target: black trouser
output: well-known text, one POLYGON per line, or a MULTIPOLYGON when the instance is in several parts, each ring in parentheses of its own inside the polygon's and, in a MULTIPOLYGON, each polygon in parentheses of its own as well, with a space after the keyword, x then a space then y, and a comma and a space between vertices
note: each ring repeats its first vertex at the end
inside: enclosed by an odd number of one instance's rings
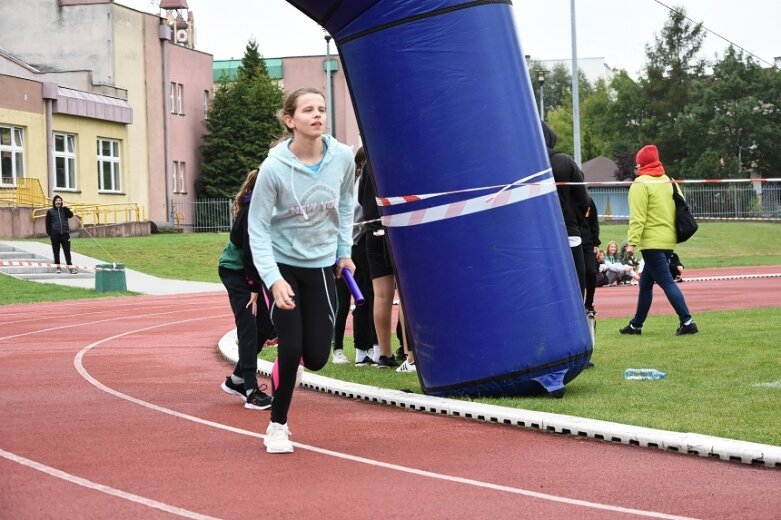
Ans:
MULTIPOLYGON (((253 288, 249 284, 243 272, 219 267, 218 272, 221 280, 227 291, 237 330, 239 359, 234 369, 233 374, 244 379, 245 388, 249 390, 257 388, 257 355, 260 348, 273 333, 273 329, 265 299, 262 292, 257 297, 257 314, 253 316, 251 310, 247 305, 253 288)), ((261 291, 262 287, 257 287, 256 290, 261 291)))
POLYGON ((366 252, 366 242, 368 233, 364 233, 352 249, 352 259, 356 266, 355 280, 365 299, 365 303, 361 306, 357 306, 353 312, 353 328, 354 344, 356 349, 368 350, 374 346, 377 342, 376 332, 373 319, 374 297, 373 289, 366 252))
POLYGON ((594 246, 590 244, 583 244, 583 250, 585 274, 585 281, 584 302, 586 310, 593 310, 594 306, 594 300, 598 267, 596 256, 594 252, 594 246))
POLYGON ((585 278, 584 255, 582 244, 574 247, 570 247, 576 271, 577 278, 582 295, 585 290, 585 278))
POLYGON ((60 262, 60 247, 61 245, 65 256, 66 263, 68 266, 72 265, 71 256, 71 247, 69 234, 54 234, 50 236, 53 251, 54 263, 59 266, 60 262))
POLYGON ((334 328, 336 301, 334 270, 331 266, 322 268, 303 268, 279 264, 280 274, 291 287, 294 294, 295 309, 291 310, 279 310, 272 301, 270 316, 277 333, 278 341, 278 365, 279 377, 272 404, 271 421, 280 424, 285 424, 292 399, 299 362, 303 357, 304 365, 309 370, 318 371, 327 363, 330 353, 330 345, 334 328))

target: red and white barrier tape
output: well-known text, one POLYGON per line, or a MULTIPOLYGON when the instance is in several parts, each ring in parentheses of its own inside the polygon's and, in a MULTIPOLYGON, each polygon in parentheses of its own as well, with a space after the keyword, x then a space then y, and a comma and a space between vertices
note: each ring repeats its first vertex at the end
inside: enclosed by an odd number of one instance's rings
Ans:
POLYGON ((0 267, 28 267, 51 268, 62 268, 60 269, 75 268, 81 270, 95 270, 96 268, 92 266, 73 265, 69 266, 65 264, 59 264, 43 262, 17 261, 0 261, 0 267))
MULTIPOLYGON (((376 197, 378 206, 389 206, 418 201, 440 196, 502 188, 502 191, 517 185, 548 183, 544 181, 529 181, 533 178, 548 173, 551 169, 547 169, 514 182, 508 185, 498 185, 434 193, 388 197, 376 197)), ((658 180, 646 181, 647 184, 663 183, 665 184, 673 182, 680 185, 695 184, 746 183, 747 181, 751 183, 781 182, 781 178, 767 178, 763 179, 708 179, 686 180, 658 180)), ((633 183, 632 179, 622 181, 594 181, 572 182, 553 182, 557 186, 572 186, 576 185, 591 186, 629 186, 633 183)))
MULTIPOLYGON (((461 193, 465 193, 495 189, 500 189, 500 193, 515 186, 519 186, 525 184, 534 184, 527 181, 551 172, 549 168, 518 180, 510 184, 504 185, 489 186, 448 191, 444 192, 432 193, 417 195, 410 195, 395 197, 376 197, 377 206, 389 206, 424 200, 430 198, 461 193)), ((537 181, 537 183, 542 182, 546 181, 537 181)))
POLYGON ((387 227, 403 227, 429 223, 489 210, 511 204, 521 202, 556 191, 555 182, 550 178, 545 181, 527 184, 511 189, 502 189, 498 193, 487 196, 481 196, 466 200, 418 210, 380 217, 382 224, 387 227))

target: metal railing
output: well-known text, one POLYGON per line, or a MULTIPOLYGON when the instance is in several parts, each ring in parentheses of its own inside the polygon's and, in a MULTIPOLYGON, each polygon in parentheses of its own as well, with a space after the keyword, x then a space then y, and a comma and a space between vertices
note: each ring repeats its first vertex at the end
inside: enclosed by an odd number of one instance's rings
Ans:
MULTIPOLYGON (((126 223, 133 222, 140 222, 145 218, 142 206, 138 203, 120 203, 98 204, 73 203, 68 206, 79 220, 82 226, 91 226, 126 223)), ((33 211, 33 220, 45 217, 49 207, 35 208, 33 211)))
MULTIPOLYGON (((695 217, 699 219, 729 220, 733 219, 746 220, 774 220, 781 221, 781 179, 750 179, 707 181, 702 180, 680 181, 681 188, 695 217)), ((230 231, 233 220, 231 213, 232 198, 200 199, 194 201, 172 201, 173 227, 178 230, 195 231, 230 231)), ((625 221, 629 219, 628 193, 631 182, 586 182, 590 194, 596 204, 601 218, 607 221, 625 221)))
MULTIPOLYGON (((703 180, 679 181, 681 188, 693 214, 697 219, 730 220, 781 220, 781 179, 767 179, 703 180)), ((596 203, 600 216, 607 220, 627 220, 629 216, 628 198, 629 182, 616 183, 587 183, 591 197, 596 203)))
POLYGON ((179 231, 211 232, 230 231, 233 222, 233 218, 231 209, 233 200, 228 198, 217 198, 213 199, 198 199, 194 201, 182 200, 173 200, 171 205, 173 228, 179 231))
POLYGON ((4 203, 10 206, 19 207, 48 207, 51 203, 44 193, 39 180, 35 178, 23 178, 19 177, 14 179, 14 186, 0 186, 0 203, 4 203))

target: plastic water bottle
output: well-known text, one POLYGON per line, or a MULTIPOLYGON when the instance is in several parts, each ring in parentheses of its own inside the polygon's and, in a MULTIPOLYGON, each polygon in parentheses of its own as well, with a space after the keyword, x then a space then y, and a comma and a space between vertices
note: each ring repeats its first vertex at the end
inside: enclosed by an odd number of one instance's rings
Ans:
POLYGON ((644 368, 640 369, 634 368, 629 368, 625 370, 624 376, 626 380, 657 380, 666 378, 666 373, 652 368, 644 368))

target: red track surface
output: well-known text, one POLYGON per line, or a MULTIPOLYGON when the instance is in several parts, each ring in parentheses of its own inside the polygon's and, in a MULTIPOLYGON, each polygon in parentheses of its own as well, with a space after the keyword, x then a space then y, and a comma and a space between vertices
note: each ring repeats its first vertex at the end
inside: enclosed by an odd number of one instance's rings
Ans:
MULTIPOLYGON (((0 307, 0 393, 0 517, 9 519, 74 518, 327 518, 632 518, 778 518, 781 510, 780 475, 778 471, 623 445, 618 445, 391 408, 304 391, 296 393, 289 422, 297 449, 293 455, 266 455, 259 434, 264 433, 269 413, 245 410, 238 399, 221 393, 218 385, 230 370, 215 351, 216 340, 233 326, 226 298, 221 294, 166 297, 142 297, 0 307)), ((730 281, 693 282, 682 285, 692 312, 755 306, 781 306, 781 277, 730 281)), ((636 287, 599 288, 597 302, 601 317, 628 316, 634 307, 636 287)), ((660 293, 651 314, 668 313, 669 306, 660 293)), ((752 272, 781 272, 779 268, 758 268, 752 272)))

